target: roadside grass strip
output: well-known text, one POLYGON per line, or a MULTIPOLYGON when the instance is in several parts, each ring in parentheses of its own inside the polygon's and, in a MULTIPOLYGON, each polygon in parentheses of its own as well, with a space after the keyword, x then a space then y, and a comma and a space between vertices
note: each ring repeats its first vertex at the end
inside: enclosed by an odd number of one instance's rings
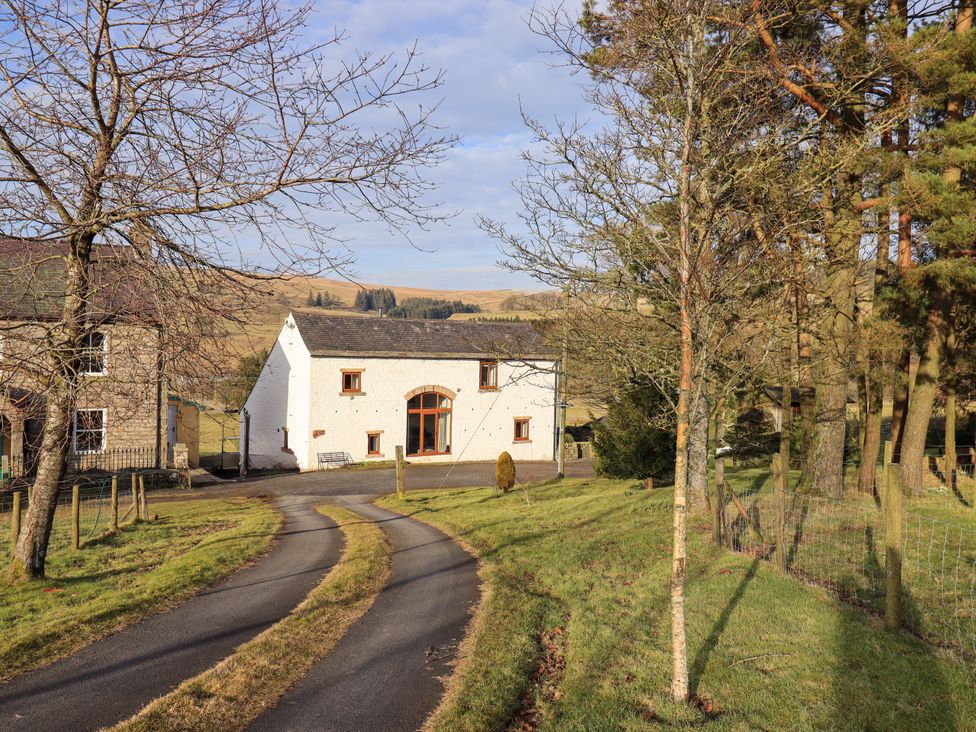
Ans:
POLYGON ((131 718, 111 728, 114 732, 150 730, 154 732, 181 731, 242 730, 268 709, 319 660, 328 654, 352 624, 368 610, 387 581, 390 565, 390 548, 381 529, 346 509, 330 505, 317 508, 337 523, 344 534, 346 545, 339 562, 292 613, 250 641, 239 646, 234 653, 212 668, 184 682, 172 692, 154 701, 131 718))
MULTIPOLYGON (((68 655, 149 615, 173 606, 207 586, 211 586, 267 550, 282 520, 271 505, 255 498, 161 502, 152 505, 157 520, 122 526, 117 531, 86 541, 80 550, 52 552, 47 561, 47 578, 35 582, 13 581, 0 576, 0 683, 68 655)), ((0 561, 5 566, 10 560, 9 550, 4 541, 0 561)))
POLYGON ((634 481, 590 479, 550 481, 498 496, 492 488, 412 492, 406 502, 387 496, 379 504, 432 524, 469 545, 479 555, 485 588, 482 603, 465 640, 444 701, 424 728, 431 731, 632 730, 702 727, 711 730, 909 729, 976 730, 976 666, 905 632, 886 632, 879 618, 854 608, 825 591, 778 572, 768 561, 715 548, 710 541, 708 515, 690 517, 686 612, 692 705, 669 702, 670 656, 669 578, 673 491, 666 489, 647 491, 634 481))

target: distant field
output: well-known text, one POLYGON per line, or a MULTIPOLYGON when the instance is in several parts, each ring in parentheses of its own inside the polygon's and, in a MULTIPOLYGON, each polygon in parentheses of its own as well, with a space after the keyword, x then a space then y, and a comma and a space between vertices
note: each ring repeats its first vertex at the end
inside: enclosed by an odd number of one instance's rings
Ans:
MULTIPOLYGON (((225 371, 231 371, 242 357, 271 347, 285 317, 290 309, 307 307, 308 294, 329 293, 341 299, 346 307, 322 311, 351 316, 364 316, 362 312, 350 310, 357 290, 390 287, 399 301, 412 297, 423 297, 450 300, 458 300, 481 307, 484 312, 477 315, 498 312, 507 299, 524 293, 514 290, 440 290, 421 288, 390 286, 311 277, 295 277, 287 279, 268 281, 259 286, 267 293, 254 303, 252 309, 242 315, 247 325, 243 328, 228 324, 224 334, 214 345, 214 352, 225 371)), ((533 316, 529 313, 518 312, 525 320, 533 316)))
POLYGON ((221 450, 222 425, 225 441, 225 451, 234 452, 238 451, 239 422, 237 414, 228 414, 210 410, 200 413, 200 457, 219 455, 221 450), (231 440, 226 438, 236 438, 231 440))
POLYGON ((474 313, 456 313, 450 316, 450 320, 501 320, 508 319, 535 320, 541 317, 539 313, 528 311, 521 311, 499 310, 501 311, 474 313))

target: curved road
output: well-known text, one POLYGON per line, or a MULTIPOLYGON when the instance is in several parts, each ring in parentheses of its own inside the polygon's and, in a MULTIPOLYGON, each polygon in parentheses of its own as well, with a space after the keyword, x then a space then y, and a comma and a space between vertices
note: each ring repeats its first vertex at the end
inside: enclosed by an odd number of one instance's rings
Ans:
POLYGON ((251 730, 277 732, 292 730, 359 732, 409 732, 419 728, 443 695, 443 678, 448 676, 472 609, 480 597, 476 561, 447 536, 431 526, 365 503, 371 496, 339 497, 337 501, 384 528, 392 548, 391 577, 372 607, 350 629, 328 656, 315 665, 276 705, 256 720, 251 730))
MULTIPOLYGON (((252 725, 255 730, 321 730, 405 732, 419 728, 438 703, 479 590, 476 561, 443 533, 428 525, 374 506, 368 501, 395 488, 391 469, 270 476, 197 488, 189 494, 204 497, 243 495, 272 495, 286 520, 278 542, 266 558, 174 608, 90 645, 70 657, 0 686, 0 730, 84 731, 98 729, 131 716, 145 704, 223 659, 235 648, 289 613, 337 561, 342 547, 341 531, 313 508, 324 500, 344 505, 383 528, 393 548, 391 576, 373 606, 349 630, 332 651, 252 725)), ((494 481, 493 463, 450 466, 410 466, 407 470, 407 489, 488 485, 494 481)), ((519 463, 519 477, 526 481, 554 477, 553 463, 519 463)), ((589 463, 567 465, 569 475, 593 475, 589 463)), ((190 497, 183 490, 169 497, 183 499, 190 497)))
POLYGON ((0 730, 81 731, 106 727, 130 716, 151 700, 171 690, 181 682, 216 664, 235 648, 288 614, 339 559, 343 538, 334 523, 313 509, 322 500, 312 496, 276 498, 275 505, 284 513, 285 523, 273 548, 263 560, 177 606, 94 643, 68 657, 42 669, 18 677, 0 687, 0 730))

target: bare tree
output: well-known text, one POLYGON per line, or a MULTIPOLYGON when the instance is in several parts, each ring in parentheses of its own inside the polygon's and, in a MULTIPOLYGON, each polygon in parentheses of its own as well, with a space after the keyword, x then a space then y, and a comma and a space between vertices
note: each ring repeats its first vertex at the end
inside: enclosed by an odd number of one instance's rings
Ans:
POLYGON ((64 286, 59 308, 37 340, 46 401, 43 436, 31 504, 17 545, 15 565, 24 576, 42 577, 54 509, 68 451, 72 406, 95 298, 94 265, 110 246, 122 254, 115 258, 135 279, 165 332, 233 317, 250 288, 246 256, 232 240, 242 228, 257 238, 272 271, 317 270, 336 264, 333 229, 314 220, 314 211, 342 211, 355 217, 378 217, 395 227, 429 223, 439 214, 425 204, 424 166, 437 162, 451 141, 430 124, 431 111, 419 102, 441 82, 410 49, 403 58, 365 53, 343 57, 343 35, 307 45, 300 36, 313 5, 293 7, 270 0, 153 1, 145 0, 5 0, 0 7, 0 71, 3 86, 0 107, 0 225, 5 236, 20 238, 28 251, 45 242, 60 242, 64 286))
POLYGON ((753 354, 772 342, 768 326, 782 293, 783 241, 794 220, 781 217, 791 207, 770 202, 794 189, 786 182, 796 167, 794 149, 805 137, 789 115, 781 93, 764 64, 753 63, 756 35, 750 9, 718 0, 661 2, 616 2, 604 13, 587 4, 582 20, 562 12, 535 15, 536 28, 553 40, 565 60, 589 74, 585 97, 602 114, 598 122, 559 124, 553 129, 528 121, 545 154, 529 155, 530 175, 522 187, 524 236, 487 221, 486 228, 506 242, 513 265, 554 286, 570 285, 576 300, 583 296, 600 313, 608 361, 671 389, 677 425, 672 572, 670 582, 672 629, 672 698, 687 700, 689 686, 685 632, 685 579, 689 470, 689 436, 694 408, 711 390, 717 403, 739 380, 726 369, 722 383, 714 383, 718 356, 751 341, 753 354))

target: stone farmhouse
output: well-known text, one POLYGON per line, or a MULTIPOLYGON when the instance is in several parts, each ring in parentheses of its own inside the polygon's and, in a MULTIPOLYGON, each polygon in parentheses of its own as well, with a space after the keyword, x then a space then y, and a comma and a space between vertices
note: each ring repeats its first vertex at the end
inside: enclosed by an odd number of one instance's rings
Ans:
POLYGON ((242 435, 248 434, 249 467, 314 469, 326 465, 328 456, 340 455, 355 462, 392 459, 399 444, 410 461, 439 462, 494 460, 504 450, 516 460, 554 460, 556 444, 556 357, 531 323, 351 317, 296 311, 289 314, 242 411, 242 435))
MULTIPOLYGON (((179 399, 170 405, 160 345, 161 332, 124 272, 123 254, 107 246, 98 248, 94 273, 95 296, 89 306, 85 350, 79 366, 80 388, 74 412, 68 469, 75 471, 162 467, 167 461, 167 432, 175 436, 177 425, 166 424, 187 411, 179 399)), ((44 340, 51 323, 57 320, 63 297, 64 267, 63 244, 0 238, 0 453, 2 457, 2 478, 30 475, 35 464, 44 421, 45 399, 44 340)))

